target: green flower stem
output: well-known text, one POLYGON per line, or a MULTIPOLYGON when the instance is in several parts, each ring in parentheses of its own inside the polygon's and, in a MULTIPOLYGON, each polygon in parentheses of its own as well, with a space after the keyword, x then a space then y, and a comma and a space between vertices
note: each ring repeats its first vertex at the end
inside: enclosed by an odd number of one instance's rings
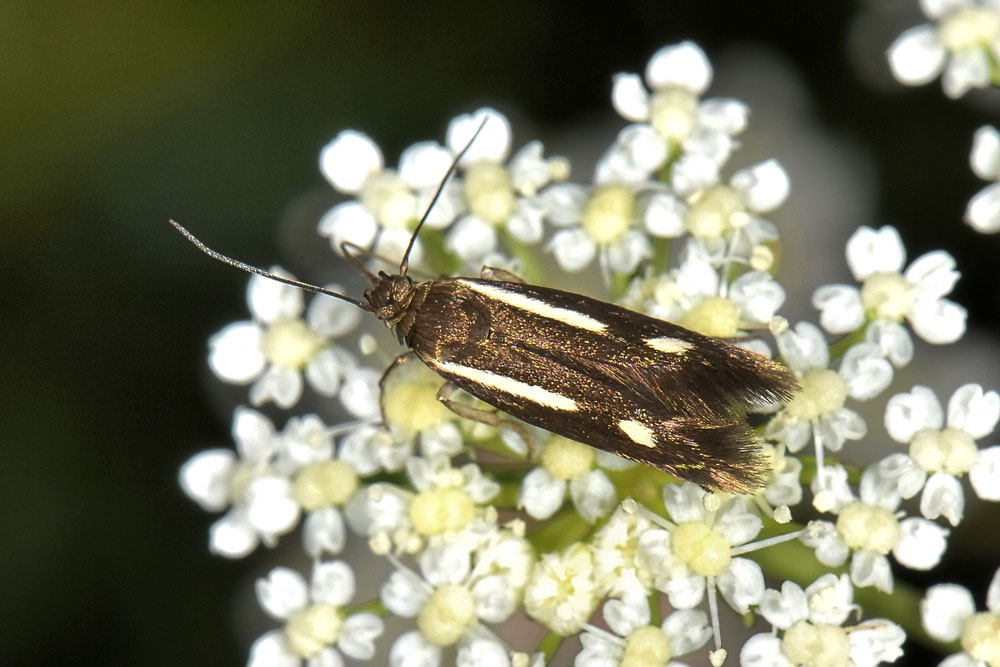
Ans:
POLYGON ((520 278, 529 284, 545 285, 546 281, 545 272, 535 253, 536 244, 527 244, 518 240, 512 236, 502 227, 498 227, 497 232, 504 246, 513 257, 520 261, 522 266, 520 278))
POLYGON ((559 513, 554 517, 542 523, 538 529, 525 537, 531 543, 538 554, 558 551, 575 542, 583 542, 592 531, 594 526, 581 517, 574 509, 568 509, 559 513))
POLYGON ((545 658, 545 664, 550 664, 553 657, 558 650, 564 638, 560 635, 552 631, 547 631, 538 645, 538 651, 542 652, 545 658))
POLYGON ((867 320, 861 327, 838 340, 830 346, 830 357, 831 361, 841 358, 850 347, 865 340, 865 333, 870 320, 867 320))
POLYGON ((371 613, 381 617, 388 617, 391 613, 384 605, 381 600, 376 598, 368 601, 347 607, 341 608, 344 617, 359 613, 371 613))
POLYGON ((457 256, 445 248, 443 231, 436 229, 429 229, 425 227, 420 233, 420 240, 424 253, 424 264, 433 277, 444 275, 454 275, 461 267, 461 262, 457 256))

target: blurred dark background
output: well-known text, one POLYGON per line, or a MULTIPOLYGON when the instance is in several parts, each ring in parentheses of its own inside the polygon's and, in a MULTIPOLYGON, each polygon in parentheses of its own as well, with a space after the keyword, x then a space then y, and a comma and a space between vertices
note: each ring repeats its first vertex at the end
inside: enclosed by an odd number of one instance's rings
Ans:
MULTIPOLYGON (((998 387, 995 335, 1000 329, 996 276, 997 238, 979 236, 961 223, 966 201, 983 185, 967 168, 972 132, 998 116, 996 92, 975 93, 958 102, 944 99, 939 82, 908 90, 890 80, 883 53, 897 34, 922 20, 914 2, 623 2, 612 5, 537 2, 412 4, 387 2, 207 3, 54 2, 6 2, 0 14, 3 102, 0 106, 0 185, 4 392, 0 473, 0 664, 240 665, 262 619, 252 598, 252 581, 269 567, 266 549, 238 563, 211 556, 206 548, 209 517, 182 495, 176 483, 177 467, 197 450, 227 444, 232 404, 210 400, 218 392, 205 367, 206 338, 226 323, 245 317, 245 275, 213 264, 181 240, 166 222, 176 217, 220 249, 259 264, 278 262, 293 268, 302 257, 323 249, 312 234, 317 217, 337 199, 317 171, 317 151, 343 128, 358 128, 376 138, 392 164, 401 149, 418 139, 441 139, 450 117, 492 103, 513 118, 516 146, 536 136, 569 157, 586 127, 598 127, 600 141, 610 140, 618 126, 608 101, 612 73, 642 70, 656 48, 687 38, 699 42, 717 68, 711 95, 744 98, 754 111, 746 144, 782 161, 792 174, 792 198, 778 218, 793 237, 822 227, 833 280, 847 280, 842 246, 854 225, 897 224, 911 257, 941 247, 956 255, 963 277, 952 297, 970 309, 970 335, 990 361, 971 355, 966 379, 998 387), (836 181, 854 185, 857 193, 809 186, 831 163, 790 143, 785 118, 797 118, 795 131, 849 154, 837 158, 836 181)), ((930 577, 907 574, 915 584, 953 580, 971 586, 981 604, 998 556, 976 541, 975 518, 995 536, 997 508, 988 507, 954 532, 946 563, 930 577)), ((790 303, 807 306, 814 277, 790 303)), ((787 267, 814 262, 788 249, 787 267)), ((588 180, 592 164, 575 164, 577 180, 588 180)), ((944 402, 961 379, 937 390, 944 402)))

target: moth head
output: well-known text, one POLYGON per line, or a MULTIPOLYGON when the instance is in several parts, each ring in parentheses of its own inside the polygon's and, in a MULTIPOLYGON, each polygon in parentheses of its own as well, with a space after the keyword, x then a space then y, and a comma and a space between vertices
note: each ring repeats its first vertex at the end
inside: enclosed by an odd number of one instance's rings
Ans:
POLYGON ((364 296, 376 317, 383 321, 389 326, 394 326, 402 317, 413 298, 414 290, 414 283, 408 276, 396 274, 392 276, 380 270, 375 283, 372 287, 365 291, 364 296))

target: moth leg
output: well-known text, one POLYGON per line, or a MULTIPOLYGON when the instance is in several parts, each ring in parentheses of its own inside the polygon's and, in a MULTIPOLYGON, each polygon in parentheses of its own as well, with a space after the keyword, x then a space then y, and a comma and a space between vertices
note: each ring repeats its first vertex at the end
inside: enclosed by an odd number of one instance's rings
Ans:
POLYGON ((379 381, 380 396, 379 400, 380 406, 380 412, 384 426, 389 427, 386 417, 386 412, 384 400, 386 393, 386 384, 391 373, 406 363, 416 358, 415 354, 412 350, 408 350, 395 358, 386 369, 383 373, 379 381))
POLYGON ((488 280, 495 280, 507 282, 521 283, 525 282, 521 277, 507 270, 495 267, 485 266, 481 268, 481 278, 488 280))
POLYGON ((453 399, 455 394, 460 391, 459 387, 449 382, 444 384, 438 391, 436 397, 450 410, 460 417, 495 427, 511 429, 520 437, 527 447, 527 458, 532 460, 534 453, 533 440, 530 434, 521 423, 503 416, 496 409, 484 409, 471 406, 453 399))

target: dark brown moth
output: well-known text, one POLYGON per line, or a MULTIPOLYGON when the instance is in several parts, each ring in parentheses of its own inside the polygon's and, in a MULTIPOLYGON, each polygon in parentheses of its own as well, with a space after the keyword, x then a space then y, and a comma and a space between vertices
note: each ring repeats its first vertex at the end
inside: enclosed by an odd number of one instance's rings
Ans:
MULTIPOLYGON (((177 222, 170 221, 188 239, 211 257, 249 272, 352 303, 383 321, 418 358, 447 381, 437 397, 460 415, 496 425, 515 424, 492 411, 479 410, 451 399, 456 387, 512 417, 563 436, 663 470, 707 488, 749 494, 765 484, 771 469, 746 419, 749 409, 789 398, 798 387, 789 369, 753 352, 613 304, 577 294, 520 282, 509 273, 485 268, 481 278, 447 277, 416 283, 407 275, 409 254, 428 213, 417 224, 396 274, 372 273, 344 246, 344 255, 372 282, 362 301, 306 283, 276 275, 210 250, 177 222)), ((453 161, 427 211, 431 208, 468 146, 453 161)))

